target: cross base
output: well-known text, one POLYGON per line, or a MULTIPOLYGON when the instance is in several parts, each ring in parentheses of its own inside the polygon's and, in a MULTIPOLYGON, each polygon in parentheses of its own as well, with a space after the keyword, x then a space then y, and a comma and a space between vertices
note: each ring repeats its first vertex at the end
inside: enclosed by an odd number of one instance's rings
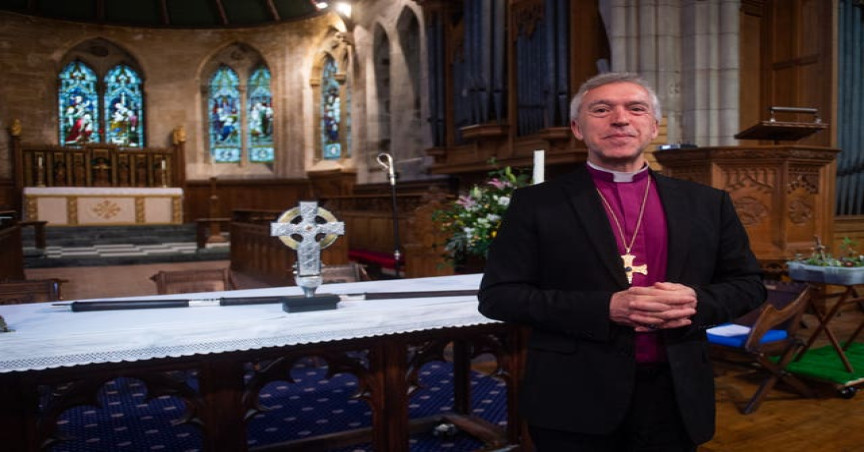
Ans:
POLYGON ((309 297, 305 296, 286 297, 282 304, 283 311, 291 313, 300 312, 305 312, 336 309, 340 298, 338 295, 330 294, 322 294, 309 297))

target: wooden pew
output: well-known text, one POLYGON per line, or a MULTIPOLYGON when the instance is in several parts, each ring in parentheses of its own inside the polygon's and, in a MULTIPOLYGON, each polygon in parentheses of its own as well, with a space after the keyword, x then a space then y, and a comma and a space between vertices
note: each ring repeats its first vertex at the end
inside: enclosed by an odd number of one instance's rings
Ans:
POLYGON ((13 211, 0 211, 0 280, 21 280, 25 279, 23 249, 22 244, 21 227, 17 220, 17 212, 13 211))
MULTIPOLYGON (((394 231, 391 194, 384 187, 376 185, 354 186, 354 195, 321 196, 318 201, 319 206, 333 213, 337 220, 344 222, 346 234, 322 253, 323 263, 331 265, 340 265, 353 261, 368 265, 367 270, 373 279, 383 277, 374 266, 393 269, 394 231)), ((443 259, 443 245, 445 238, 431 219, 432 213, 453 198, 448 180, 415 182, 401 186, 397 192, 397 204, 400 246, 403 261, 400 265, 400 276, 409 278, 453 274, 453 269, 443 259)), ((256 209, 234 209, 230 226, 231 248, 231 269, 272 284, 294 284, 291 269, 295 260, 295 253, 276 238, 270 237, 270 223, 276 220, 284 211, 256 209)))

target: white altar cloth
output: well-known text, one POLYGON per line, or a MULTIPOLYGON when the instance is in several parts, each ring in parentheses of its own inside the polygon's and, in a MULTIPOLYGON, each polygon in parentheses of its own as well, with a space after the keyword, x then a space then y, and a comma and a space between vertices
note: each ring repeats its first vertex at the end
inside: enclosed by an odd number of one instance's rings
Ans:
MULTIPOLYGON (((284 312, 280 303, 256 305, 75 312, 46 303, 0 306, 0 312, 13 332, 0 334, 0 373, 5 373, 101 363, 112 363, 249 350, 379 336, 445 328, 470 326, 497 322, 481 315, 477 310, 477 296, 439 297, 341 301, 336 310, 290 313, 284 312)), ((316 293, 349 294, 380 292, 431 291, 478 289, 482 274, 321 285, 316 293)), ((250 296, 302 295, 299 287, 274 288, 193 294, 122 298, 117 300, 155 299, 197 299, 250 296)))

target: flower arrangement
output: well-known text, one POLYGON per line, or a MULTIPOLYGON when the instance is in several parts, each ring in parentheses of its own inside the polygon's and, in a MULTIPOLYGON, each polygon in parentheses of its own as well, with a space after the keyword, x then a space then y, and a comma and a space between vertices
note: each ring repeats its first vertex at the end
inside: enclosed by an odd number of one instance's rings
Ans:
POLYGON ((787 262, 788 271, 790 279, 830 284, 851 285, 864 284, 864 256, 854 250, 858 243, 846 237, 840 244, 841 256, 835 257, 825 251, 826 247, 822 245, 817 236, 815 240, 816 245, 812 254, 806 258, 800 255, 795 255, 797 259, 787 262))
POLYGON ((859 254, 856 250, 858 242, 853 240, 846 236, 841 242, 839 246, 841 253, 841 257, 835 257, 825 251, 826 247, 822 245, 817 237, 815 240, 816 245, 812 254, 807 258, 798 255, 795 260, 808 265, 827 267, 864 267, 864 255, 859 254))
POLYGON ((509 167, 489 172, 489 179, 479 185, 475 185, 465 194, 461 195, 447 208, 436 211, 433 215, 433 220, 440 224, 441 230, 450 235, 445 244, 445 252, 449 261, 454 264, 470 256, 485 258, 490 245, 496 234, 504 213, 509 205, 512 194, 517 188, 528 185, 528 175, 515 172, 509 167))

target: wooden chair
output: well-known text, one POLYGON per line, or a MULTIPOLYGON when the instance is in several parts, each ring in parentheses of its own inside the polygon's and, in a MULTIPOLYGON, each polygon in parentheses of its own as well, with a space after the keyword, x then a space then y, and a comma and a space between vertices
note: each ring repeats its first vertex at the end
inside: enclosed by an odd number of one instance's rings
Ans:
POLYGON ((729 324, 707 330, 713 357, 767 371, 769 373, 741 411, 745 415, 756 411, 766 395, 781 380, 806 397, 815 397, 815 392, 803 382, 785 369, 803 346, 803 341, 795 335, 801 324, 801 317, 808 305, 812 290, 807 284, 795 282, 772 282, 766 284, 768 295, 766 302, 759 308, 729 324), (749 327, 749 331, 732 334, 723 333, 724 329, 729 330, 731 325, 744 326, 749 327))
POLYGON ((229 268, 222 269, 190 270, 168 271, 160 271, 149 278, 156 283, 158 294, 173 294, 220 291, 236 290, 237 286, 229 268))
POLYGON ((18 304, 56 301, 61 300, 60 286, 61 281, 57 279, 42 279, 40 280, 31 280, 9 281, 0 282, 0 304, 18 304))

